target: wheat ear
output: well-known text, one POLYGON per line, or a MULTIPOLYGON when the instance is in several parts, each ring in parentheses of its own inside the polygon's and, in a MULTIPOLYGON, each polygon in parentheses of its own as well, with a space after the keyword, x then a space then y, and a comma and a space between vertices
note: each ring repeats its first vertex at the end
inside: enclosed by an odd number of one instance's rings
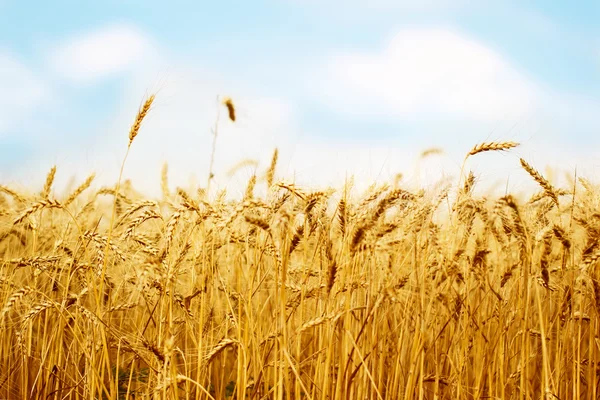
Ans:
POLYGON ((155 99, 155 95, 153 94, 149 96, 140 109, 133 124, 130 129, 129 136, 129 142, 128 146, 130 146, 135 138, 138 134, 142 123, 150 109, 155 99))
POLYGON ((47 199, 50 193, 53 182, 54 182, 56 170, 56 166, 52 166, 52 167, 48 173, 46 179, 43 190, 41 194, 42 198, 47 199))
POLYGON ((557 193, 553 186, 534 168, 529 164, 521 157, 520 162, 522 167, 542 188, 547 196, 551 198, 558 207, 558 198, 557 193))
POLYGON ((477 145, 472 148, 467 155, 467 157, 475 155, 483 152, 490 151, 505 151, 515 147, 519 146, 519 143, 510 141, 504 142, 484 142, 477 145))

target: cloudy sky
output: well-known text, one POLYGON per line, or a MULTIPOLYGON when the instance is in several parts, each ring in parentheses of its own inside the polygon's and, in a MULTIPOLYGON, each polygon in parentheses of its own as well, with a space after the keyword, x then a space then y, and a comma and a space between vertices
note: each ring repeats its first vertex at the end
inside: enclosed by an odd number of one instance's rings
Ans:
POLYGON ((556 178, 575 170, 593 179, 600 166, 600 2, 516 1, 423 0, 419 2, 399 0, 261 0, 230 2, 106 0, 102 2, 61 1, 43 2, 0 0, 0 183, 38 188, 54 163, 63 182, 96 172, 99 184, 115 183, 126 148, 128 129, 142 100, 152 92, 158 98, 131 150, 124 174, 143 190, 158 191, 161 165, 168 161, 172 185, 206 184, 213 128, 218 110, 217 96, 230 96, 237 107, 238 121, 230 124, 221 108, 215 166, 217 186, 235 189, 250 177, 253 166, 230 172, 241 160, 257 160, 259 173, 268 166, 273 148, 280 148, 279 178, 304 184, 337 185, 352 174, 361 182, 382 181, 403 172, 407 185, 415 186, 458 174, 465 152, 481 141, 512 140, 523 144, 511 153, 478 155, 469 161, 483 187, 508 186, 518 191, 524 176, 517 159, 522 156, 544 173, 549 166, 556 178), (419 161, 420 152, 431 147, 443 148, 446 153, 419 161))

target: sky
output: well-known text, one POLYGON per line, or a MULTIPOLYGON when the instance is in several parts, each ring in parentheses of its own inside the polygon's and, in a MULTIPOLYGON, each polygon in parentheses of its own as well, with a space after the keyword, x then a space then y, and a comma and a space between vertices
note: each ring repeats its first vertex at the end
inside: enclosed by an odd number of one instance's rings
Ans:
POLYGON ((101 2, 62 1, 44 2, 0 0, 0 183, 35 190, 42 187, 48 169, 57 165, 57 185, 68 185, 96 172, 97 184, 115 184, 127 146, 129 128, 140 105, 149 94, 156 93, 156 101, 130 151, 123 174, 145 193, 159 192, 161 166, 167 161, 171 186, 206 186, 214 128, 217 132, 214 187, 240 192, 251 174, 265 172, 274 149, 279 148, 278 179, 312 187, 339 186, 352 175, 358 184, 384 182, 401 172, 406 186, 417 187, 457 177, 466 153, 477 143, 488 141, 516 141, 522 145, 508 153, 476 155, 465 166, 474 171, 482 188, 523 189, 529 179, 518 163, 521 156, 557 183, 566 175, 586 175, 593 181, 600 169, 600 2, 586 1, 424 0, 420 2, 400 0, 271 0, 235 2, 105 0, 101 2), (218 100, 228 96, 234 101, 238 118, 233 124, 218 100), (444 153, 421 159, 422 151, 433 147, 443 149, 444 153))

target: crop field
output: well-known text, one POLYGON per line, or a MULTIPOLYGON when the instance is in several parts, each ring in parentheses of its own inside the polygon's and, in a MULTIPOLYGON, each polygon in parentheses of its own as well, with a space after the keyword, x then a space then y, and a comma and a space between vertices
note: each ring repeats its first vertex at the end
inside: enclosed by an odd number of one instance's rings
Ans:
MULTIPOLYGON (((358 192, 350 179, 342 187, 323 190, 293 185, 277 174, 277 150, 267 171, 259 171, 249 180, 243 198, 234 200, 225 192, 171 188, 166 166, 161 179, 162 195, 147 199, 136 192, 135 183, 119 178, 113 187, 97 187, 93 175, 64 193, 57 193, 53 184, 57 168, 50 169, 44 187, 21 190, 0 184, 0 399, 549 399, 598 398, 600 357, 600 277, 597 266, 600 255, 600 188, 575 174, 567 186, 559 187, 522 158, 520 164, 539 189, 529 196, 507 193, 501 196, 476 195, 477 172, 464 169, 454 181, 422 189, 403 186, 402 180, 372 186, 365 192, 358 192)), ((491 152, 510 152, 518 142, 486 142, 474 146, 464 158, 485 157, 491 152)), ((129 132, 129 150, 135 151, 135 140, 155 97, 151 96, 144 102, 129 132)), ((225 102, 229 117, 235 121, 235 105, 225 102)))

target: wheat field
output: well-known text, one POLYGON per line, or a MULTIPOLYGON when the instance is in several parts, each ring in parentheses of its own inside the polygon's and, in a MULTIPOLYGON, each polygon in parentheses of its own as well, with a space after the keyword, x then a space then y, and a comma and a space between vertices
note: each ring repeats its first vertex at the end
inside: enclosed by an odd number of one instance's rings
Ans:
MULTIPOLYGON (((476 172, 462 171, 457 181, 423 190, 404 189, 401 182, 372 186, 366 193, 356 193, 350 180, 342 188, 317 191, 278 179, 276 150, 269 169, 250 178, 242 200, 231 200, 225 192, 194 191, 170 187, 166 167, 161 178, 162 196, 142 198, 128 180, 109 187, 94 187, 94 174, 69 193, 55 193, 53 185, 57 169, 50 169, 44 187, 23 191, 0 185, 0 398, 20 399, 596 399, 598 395, 600 285, 597 262, 600 255, 600 190, 586 179, 574 177, 567 188, 556 187, 523 158, 519 163, 540 189, 531 196, 475 196, 476 172)), ((485 152, 512 150, 518 142, 488 142, 474 146, 465 158, 486 156, 485 152)), ((142 123, 155 98, 151 95, 142 106, 130 129, 128 151, 143 132, 142 123)), ((228 117, 235 121, 234 103, 227 100, 228 117)))

